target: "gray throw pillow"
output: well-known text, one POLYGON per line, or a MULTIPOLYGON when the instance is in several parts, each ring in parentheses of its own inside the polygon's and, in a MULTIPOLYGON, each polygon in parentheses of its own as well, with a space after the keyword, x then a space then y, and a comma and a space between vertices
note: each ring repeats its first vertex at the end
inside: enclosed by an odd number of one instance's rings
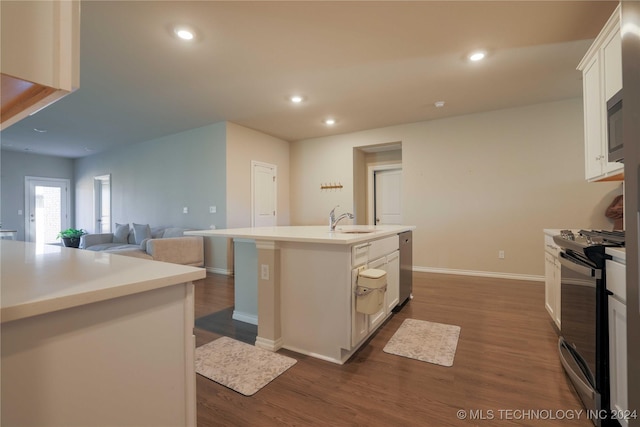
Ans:
POLYGON ((147 242, 152 239, 146 238, 148 239, 144 239, 140 245, 140 249, 146 252, 147 248, 147 242))
POLYGON ((184 233, 185 229, 181 228, 166 228, 162 236, 163 238, 182 237, 184 236, 184 233))
POLYGON ((115 226, 115 230, 113 238, 113 243, 127 243, 127 241, 129 233, 129 224, 120 224, 116 223, 115 226))
POLYGON ((151 238, 151 233, 150 226, 147 224, 139 224, 133 223, 133 227, 135 239, 135 244, 141 245, 142 241, 146 239, 151 238))

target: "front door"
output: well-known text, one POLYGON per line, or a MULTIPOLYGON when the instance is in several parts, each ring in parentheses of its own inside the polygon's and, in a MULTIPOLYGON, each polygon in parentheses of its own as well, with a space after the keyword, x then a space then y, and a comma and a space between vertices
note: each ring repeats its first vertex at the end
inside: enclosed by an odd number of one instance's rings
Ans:
POLYGON ((70 185, 70 181, 66 179, 61 179, 34 177, 25 177, 25 204, 26 210, 25 223, 25 241, 34 242, 40 244, 54 243, 59 242, 57 236, 59 232, 69 227, 69 202, 68 189, 70 185))
POLYGON ((94 200, 95 204, 94 208, 95 224, 95 233, 111 233, 111 194, 110 175, 103 175, 94 177, 94 200))

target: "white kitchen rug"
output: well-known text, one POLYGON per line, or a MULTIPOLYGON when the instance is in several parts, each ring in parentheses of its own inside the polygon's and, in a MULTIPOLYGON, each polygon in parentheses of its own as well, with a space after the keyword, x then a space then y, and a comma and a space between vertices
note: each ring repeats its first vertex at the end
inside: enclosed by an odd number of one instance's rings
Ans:
POLYGON ((226 337, 222 337, 195 349, 195 364, 197 373, 246 396, 252 395, 295 364, 297 360, 226 337))
POLYGON ((461 328, 457 326, 412 319, 405 319, 401 325, 383 349, 384 352, 444 366, 452 366, 461 328))

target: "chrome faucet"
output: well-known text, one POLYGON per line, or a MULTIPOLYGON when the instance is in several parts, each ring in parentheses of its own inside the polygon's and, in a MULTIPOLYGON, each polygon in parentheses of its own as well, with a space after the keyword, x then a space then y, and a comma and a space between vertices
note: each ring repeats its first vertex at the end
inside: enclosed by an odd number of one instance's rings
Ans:
POLYGON ((351 213, 344 213, 339 216, 336 219, 335 214, 335 209, 340 205, 336 205, 331 211, 329 215, 329 221, 330 231, 335 231, 335 228, 338 222, 346 217, 350 219, 354 219, 354 215, 351 213))

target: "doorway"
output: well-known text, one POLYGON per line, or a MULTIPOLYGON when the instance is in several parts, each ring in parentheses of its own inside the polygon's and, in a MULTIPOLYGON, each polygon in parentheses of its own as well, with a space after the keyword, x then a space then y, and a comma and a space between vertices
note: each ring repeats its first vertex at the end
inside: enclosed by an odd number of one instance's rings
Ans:
POLYGON ((95 227, 94 229, 96 233, 111 233, 111 176, 108 174, 94 177, 94 217, 95 227))
POLYGON ((369 191, 369 206, 368 210, 369 214, 369 224, 381 225, 398 224, 402 224, 402 167, 398 164, 391 164, 389 165, 377 165, 369 167, 369 183, 368 187, 369 191))
POLYGON ((70 180, 27 176, 25 180, 25 241, 40 244, 56 243, 58 239, 58 233, 70 226, 69 214, 70 206, 68 191, 70 180))
POLYGON ((251 174, 252 186, 251 190, 252 210, 252 214, 251 223, 252 227, 256 227, 273 226, 277 225, 277 167, 274 165, 255 161, 251 161, 251 174))

